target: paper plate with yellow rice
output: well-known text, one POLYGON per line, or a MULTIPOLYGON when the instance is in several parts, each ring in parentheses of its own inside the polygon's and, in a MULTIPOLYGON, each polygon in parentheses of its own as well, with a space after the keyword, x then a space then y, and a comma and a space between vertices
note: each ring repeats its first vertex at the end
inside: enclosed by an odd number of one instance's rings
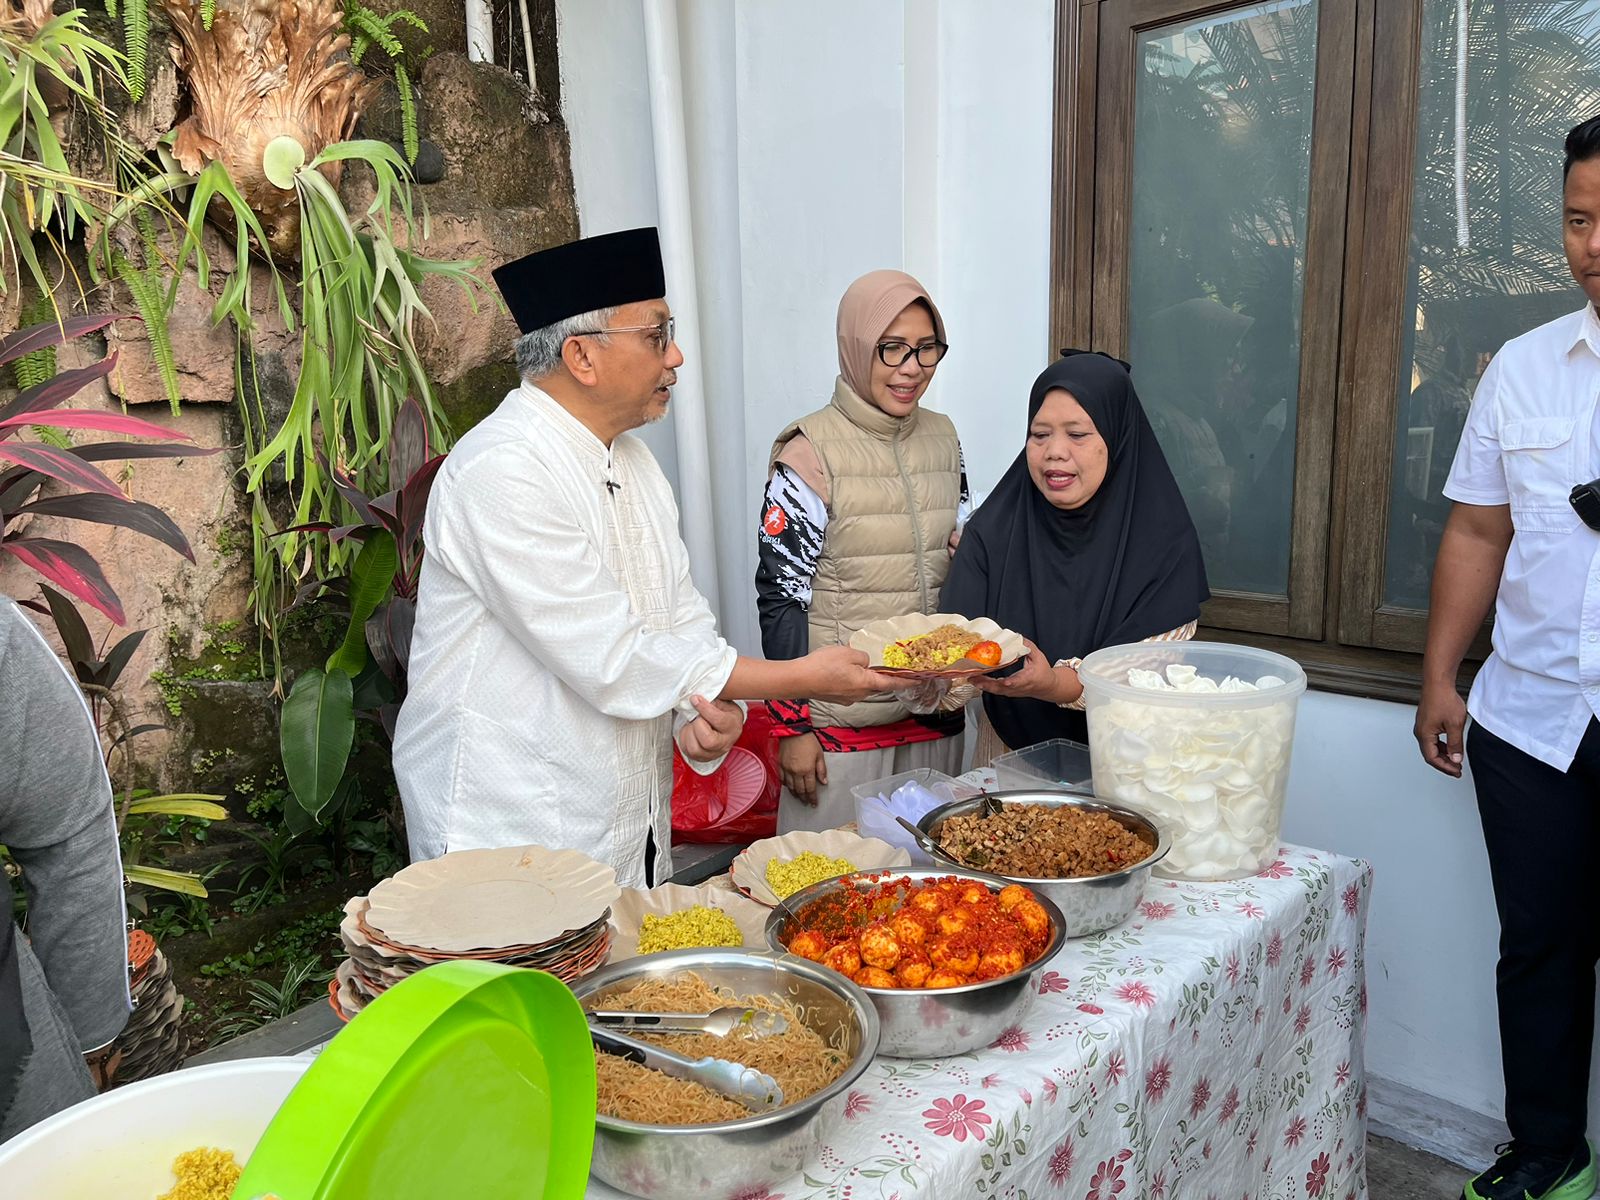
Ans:
POLYGON ((988 617, 968 618, 956 613, 913 614, 871 622, 850 636, 849 645, 867 654, 873 668, 914 678, 962 678, 1003 669, 1020 659, 1026 651, 1021 634, 1005 629, 988 617), (974 644, 980 642, 993 642, 1000 647, 1000 660, 992 665, 952 667, 974 644))
POLYGON ((801 831, 759 841, 737 855, 728 873, 735 888, 769 908, 781 899, 773 884, 780 881, 789 892, 838 875, 908 866, 912 863, 908 852, 881 840, 838 829, 819 832, 801 831), (779 863, 779 869, 769 873, 771 863, 779 863))
POLYGON ((756 949, 765 947, 764 924, 768 913, 765 908, 728 886, 664 884, 652 889, 625 888, 612 906, 610 921, 614 931, 609 961, 616 962, 642 954, 666 950, 730 945, 756 949), (739 942, 726 940, 737 935, 739 942))

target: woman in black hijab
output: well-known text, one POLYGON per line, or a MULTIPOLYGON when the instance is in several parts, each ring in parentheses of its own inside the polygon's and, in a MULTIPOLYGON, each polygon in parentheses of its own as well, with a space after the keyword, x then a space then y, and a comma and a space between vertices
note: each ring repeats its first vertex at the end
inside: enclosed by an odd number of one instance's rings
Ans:
POLYGON ((940 598, 941 610, 971 617, 986 616, 1029 639, 1029 653, 1012 675, 979 679, 989 729, 981 730, 976 761, 1055 737, 1087 740, 1077 665, 1089 652, 1109 645, 1192 636, 1201 603, 1209 597, 1198 537, 1181 494, 1132 385, 1127 365, 1102 354, 1071 351, 1037 377, 1030 396, 1027 446, 966 526, 940 598))

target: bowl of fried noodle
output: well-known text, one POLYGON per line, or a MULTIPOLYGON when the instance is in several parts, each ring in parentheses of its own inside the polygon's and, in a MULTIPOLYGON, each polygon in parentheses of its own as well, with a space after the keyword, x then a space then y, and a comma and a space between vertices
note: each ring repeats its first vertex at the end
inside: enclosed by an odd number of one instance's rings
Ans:
POLYGON ((784 1091, 784 1103, 769 1112, 751 1113, 727 1098, 612 1055, 597 1054, 598 1106, 592 1173, 602 1181, 646 1200, 702 1200, 760 1190, 799 1171, 818 1140, 820 1120, 842 1104, 845 1092, 870 1064, 879 1044, 877 1012, 858 986, 815 963, 749 950, 695 949, 661 953, 612 964, 571 985, 585 1009, 704 1013, 722 1005, 737 1004, 777 1011, 788 1017, 788 1029, 781 1035, 715 1037, 704 1034, 635 1034, 695 1059, 707 1055, 731 1059, 772 1075, 784 1091))

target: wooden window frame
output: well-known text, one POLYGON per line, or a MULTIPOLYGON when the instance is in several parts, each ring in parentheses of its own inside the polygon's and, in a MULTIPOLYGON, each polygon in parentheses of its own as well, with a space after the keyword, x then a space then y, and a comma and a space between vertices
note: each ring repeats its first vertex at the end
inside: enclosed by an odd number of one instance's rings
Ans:
MULTIPOLYGON (((1383 605, 1384 570, 1401 348, 1399 324, 1409 236, 1423 0, 1320 0, 1306 268, 1289 591, 1287 599, 1223 593, 1202 611, 1202 635, 1271 649, 1297 659, 1321 690, 1410 703, 1418 697, 1426 613, 1383 605), (1372 122, 1376 98, 1384 96, 1383 121, 1372 122)), ((1126 351, 1126 270, 1128 242, 1134 54, 1140 31, 1243 6, 1240 0, 1058 0, 1053 165, 1050 327, 1053 345, 1126 351)), ((1487 633, 1473 646, 1473 661, 1487 655, 1487 633)), ((1460 677, 1465 688, 1478 665, 1469 660, 1460 677)))

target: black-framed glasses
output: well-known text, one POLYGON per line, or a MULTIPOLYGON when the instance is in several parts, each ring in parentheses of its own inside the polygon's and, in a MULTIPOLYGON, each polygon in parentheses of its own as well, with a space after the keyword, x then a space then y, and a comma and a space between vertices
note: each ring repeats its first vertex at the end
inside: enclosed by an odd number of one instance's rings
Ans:
POLYGON ((892 368, 898 368, 914 355, 919 365, 925 368, 932 368, 940 362, 950 348, 947 344, 939 341, 927 342, 914 346, 902 341, 890 340, 877 343, 876 350, 877 358, 885 365, 892 368))
POLYGON ((660 324, 628 327, 616 327, 578 331, 570 336, 591 336, 637 332, 647 334, 658 352, 664 355, 675 339, 675 317, 670 317, 660 324))

